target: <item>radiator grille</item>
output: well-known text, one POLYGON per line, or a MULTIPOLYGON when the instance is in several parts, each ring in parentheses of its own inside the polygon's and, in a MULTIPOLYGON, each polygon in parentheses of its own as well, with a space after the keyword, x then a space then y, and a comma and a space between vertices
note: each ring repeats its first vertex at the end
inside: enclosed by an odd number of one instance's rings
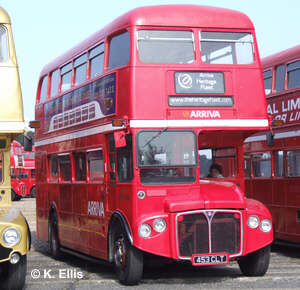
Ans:
POLYGON ((0 260, 3 260, 8 258, 12 250, 12 249, 4 247, 0 244, 0 260))
POLYGON ((217 212, 209 211, 210 215, 206 212, 194 213, 192 214, 188 213, 178 216, 177 223, 179 256, 184 257, 190 257, 194 254, 225 252, 231 254, 236 254, 240 252, 241 242, 241 217, 239 213, 233 212, 217 212))

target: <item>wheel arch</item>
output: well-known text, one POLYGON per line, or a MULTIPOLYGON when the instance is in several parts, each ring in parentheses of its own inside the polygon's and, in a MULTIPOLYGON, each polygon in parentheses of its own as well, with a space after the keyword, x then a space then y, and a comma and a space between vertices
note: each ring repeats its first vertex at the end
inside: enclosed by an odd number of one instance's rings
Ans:
POLYGON ((128 240, 131 245, 133 245, 133 241, 132 234, 131 230, 126 218, 125 217, 120 211, 115 211, 112 215, 109 223, 108 232, 108 245, 107 243, 108 251, 108 260, 111 262, 113 258, 113 237, 114 227, 118 224, 123 228, 127 236, 128 240))

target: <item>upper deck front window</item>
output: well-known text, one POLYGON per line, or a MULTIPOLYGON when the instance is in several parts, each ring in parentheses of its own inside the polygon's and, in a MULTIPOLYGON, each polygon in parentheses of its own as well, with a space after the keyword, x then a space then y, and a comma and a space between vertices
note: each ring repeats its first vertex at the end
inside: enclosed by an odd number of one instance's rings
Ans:
POLYGON ((194 133, 190 131, 160 130, 150 130, 148 131, 143 131, 138 134, 137 141, 138 165, 141 169, 140 174, 142 183, 162 184, 163 183, 190 183, 195 181, 195 167, 197 163, 196 137, 194 133))
POLYGON ((146 63, 192 63, 194 60, 194 34, 190 31, 164 30, 139 30, 137 38, 138 44, 138 52, 140 61, 146 63))
POLYGON ((200 44, 202 57, 202 61, 209 64, 249 64, 253 63, 253 36, 249 33, 222 32, 200 31, 200 44))
POLYGON ((6 62, 8 59, 8 51, 7 40, 7 36, 6 29, 2 26, 0 24, 0 63, 2 62, 6 62))

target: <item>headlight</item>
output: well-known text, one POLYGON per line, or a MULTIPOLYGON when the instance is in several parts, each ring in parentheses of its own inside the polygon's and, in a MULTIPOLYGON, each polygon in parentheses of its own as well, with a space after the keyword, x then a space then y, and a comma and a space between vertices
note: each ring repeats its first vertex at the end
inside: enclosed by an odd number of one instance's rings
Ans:
POLYGON ((258 216, 254 215, 251 215, 248 219, 248 226, 253 229, 257 228, 259 225, 259 221, 260 223, 258 216))
POLYGON ((138 229, 139 235, 143 238, 148 238, 151 234, 152 231, 150 225, 146 224, 141 224, 138 229))
POLYGON ((269 219, 265 219, 261 221, 260 228, 263 232, 267 233, 271 231, 272 227, 271 221, 269 219))
POLYGON ((9 228, 5 230, 2 235, 3 240, 5 243, 6 244, 11 247, 16 245, 20 240, 21 235, 19 231, 17 229, 13 228, 9 228))
POLYGON ((162 218, 157 218, 159 219, 155 219, 153 223, 153 227, 155 231, 159 233, 163 232, 166 228, 166 221, 162 218))

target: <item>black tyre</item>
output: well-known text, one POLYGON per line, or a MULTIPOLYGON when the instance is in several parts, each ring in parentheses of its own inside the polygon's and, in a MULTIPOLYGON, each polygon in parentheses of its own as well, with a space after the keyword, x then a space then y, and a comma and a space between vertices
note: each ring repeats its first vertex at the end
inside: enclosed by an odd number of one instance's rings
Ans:
POLYGON ((17 194, 16 193, 12 188, 11 190, 11 200, 14 201, 19 201, 21 198, 22 197, 17 194))
POLYGON ((30 196, 31 198, 35 198, 36 197, 35 192, 35 187, 32 187, 30 192, 30 196))
POLYGON ((143 255, 141 251, 131 245, 124 230, 121 229, 114 232, 113 237, 113 259, 117 276, 120 282, 125 285, 134 285, 138 284, 142 277, 143 271, 143 255))
POLYGON ((15 201, 16 197, 16 193, 12 188, 11 191, 11 200, 14 201, 15 201))
POLYGON ((269 266, 270 258, 270 245, 265 247, 247 255, 240 258, 238 261, 239 266, 242 273, 247 276, 263 276, 267 271, 269 266))
POLYGON ((60 246, 58 235, 58 225, 57 216, 55 212, 51 217, 48 224, 48 228, 49 246, 50 253, 54 259, 59 259, 61 255, 60 246))
POLYGON ((0 289, 12 290, 16 290, 23 289, 25 282, 27 270, 27 256, 25 255, 20 257, 20 261, 16 264, 12 264, 8 261, 1 264, 1 267, 3 267, 2 277, 0 285, 0 289))

